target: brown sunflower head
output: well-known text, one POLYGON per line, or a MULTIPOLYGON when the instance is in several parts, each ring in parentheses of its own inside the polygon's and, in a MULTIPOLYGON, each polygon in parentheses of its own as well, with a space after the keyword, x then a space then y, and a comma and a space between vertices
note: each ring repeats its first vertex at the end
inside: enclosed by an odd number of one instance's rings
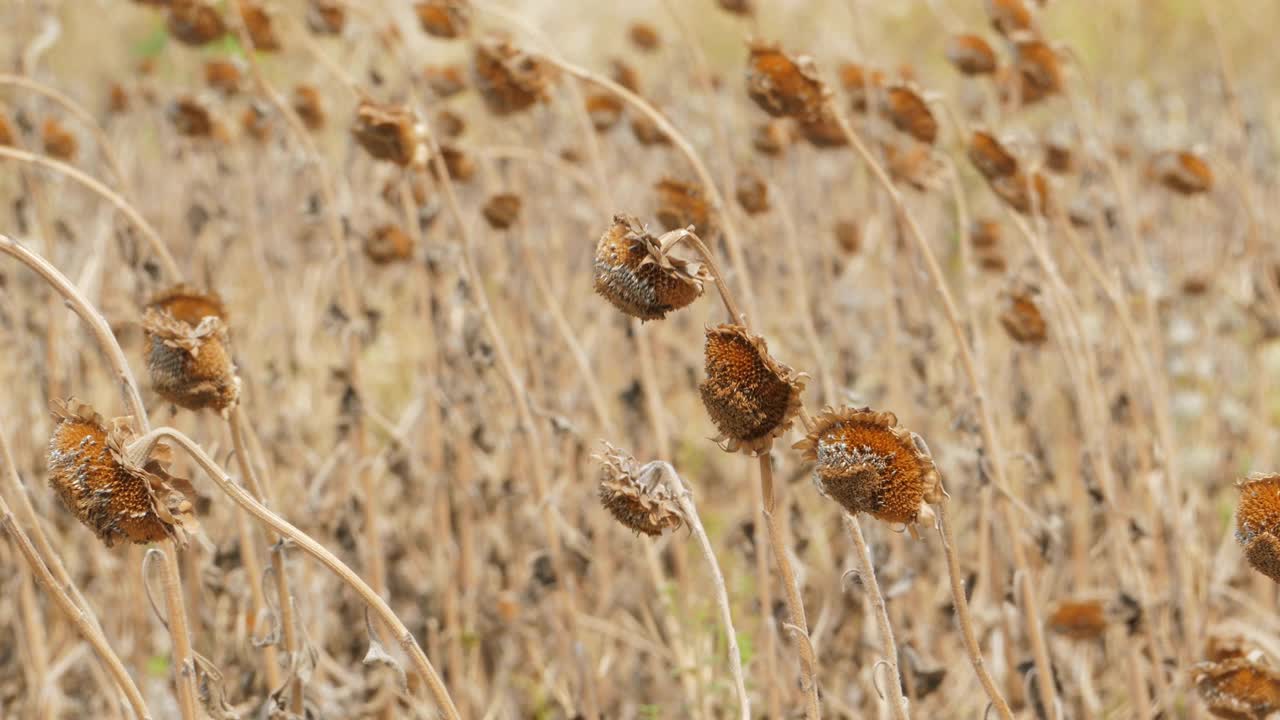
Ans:
POLYGON ((620 99, 612 93, 601 92, 589 95, 585 100, 585 108, 590 121, 597 132, 606 132, 616 126, 623 114, 623 105, 620 99))
POLYGON ((526 110, 545 98, 552 80, 550 68, 542 61, 518 48, 509 41, 502 38, 490 38, 477 43, 473 63, 475 86, 488 108, 494 115, 505 116, 526 110))
POLYGON ((992 191, 1011 208, 1017 212, 1025 215, 1034 212, 1043 215, 1049 214, 1052 201, 1052 193, 1048 179, 1044 173, 1036 172, 1029 175, 1019 172, 1012 175, 994 179, 989 182, 992 191))
POLYGON ((89 407, 72 398, 65 401, 54 400, 51 409, 56 424, 49 443, 48 460, 49 482, 67 508, 109 547, 122 540, 142 545, 171 538, 184 543, 187 529, 195 526, 192 505, 178 488, 189 490, 190 486, 166 473, 167 448, 158 445, 146 461, 139 463, 127 457, 126 446, 135 436, 130 417, 117 418, 107 423, 89 407))
POLYGON ((54 118, 46 118, 41 125, 41 139, 44 152, 54 158, 65 161, 69 161, 74 159, 78 149, 78 141, 75 135, 54 118))
POLYGON ((1047 619, 1047 626, 1053 632, 1075 640, 1092 640, 1100 637, 1105 633, 1109 623, 1109 615, 1105 604, 1100 600, 1066 600, 1058 603, 1047 619))
POLYGON ((966 75, 984 75, 993 73, 997 65, 995 53, 987 41, 977 34, 957 34, 951 36, 947 41, 945 52, 946 59, 961 72, 966 75))
POLYGON ((635 68, 623 60, 616 58, 610 61, 610 77, 614 82, 633 93, 640 94, 640 88, 639 75, 635 68))
POLYGON ((397 225, 383 225, 378 227, 365 239, 364 250, 367 257, 374 263, 378 265, 386 265, 406 261, 412 258, 414 247, 414 243, 411 237, 397 225))
POLYGON ((702 188, 696 185, 665 176, 654 185, 657 200, 655 215, 665 230, 675 230, 694 225, 694 232, 703 236, 709 235, 714 229, 711 206, 706 198, 702 188))
POLYGON ((755 10, 754 0, 718 0, 718 4, 720 8, 730 13, 744 17, 748 17, 754 14, 755 10))
POLYGON ((628 30, 628 37, 632 44, 638 49, 645 52, 652 52, 658 49, 661 45, 661 38, 657 31, 653 26, 646 23, 637 21, 629 25, 628 30))
POLYGON ((340 35, 345 27, 346 17, 346 12, 343 4, 335 0, 309 0, 306 16, 307 27, 314 33, 320 35, 340 35))
MULTIPOLYGON (((108 112, 112 114, 122 114, 128 111, 131 103, 131 99, 129 93, 121 83, 117 82, 113 82, 108 90, 107 105, 108 112)), ((0 132, 0 145, 4 144, 2 132, 0 132)), ((0 124, 2 124, 2 119, 0 119, 0 124)))
POLYGON ((417 161, 424 148, 418 136, 416 118, 412 111, 404 106, 377 103, 367 99, 360 101, 351 132, 359 144, 375 159, 391 162, 403 168, 417 161))
POLYGON ((216 295, 200 293, 189 287, 180 285, 153 298, 144 309, 143 328, 148 345, 146 364, 155 390, 167 400, 185 408, 194 410, 209 408, 220 411, 229 407, 238 400, 239 384, 231 358, 224 306, 216 295))
POLYGON ((1031 31, 1033 27, 1033 20, 1030 8, 1026 5, 1026 0, 984 0, 985 9, 992 26, 995 30, 1003 35, 1007 36, 1018 31, 1031 31))
POLYGON ((938 131, 938 123, 929 106, 918 90, 906 83, 895 83, 888 85, 883 94, 883 109, 896 129, 911 136, 920 142, 931 145, 936 139, 938 131))
POLYGON ((661 239, 653 237, 633 216, 616 215, 610 227, 599 240, 594 261, 594 290, 624 313, 642 320, 662 319, 669 312, 683 308, 702 295, 704 283, 710 277, 701 265, 688 262, 663 252, 661 239))
POLYGON ((0 104, 0 146, 15 146, 17 133, 16 135, 13 125, 5 111, 4 106, 0 104))
POLYGON ((1192 679, 1199 694, 1213 716, 1230 720, 1264 720, 1280 710, 1280 676, 1268 666, 1256 652, 1249 655, 1237 655, 1218 660, 1209 660, 1198 663, 1191 669, 1192 679))
POLYGON ((870 106, 869 98, 885 84, 884 72, 877 69, 868 69, 859 63, 847 62, 839 67, 838 73, 841 86, 850 97, 851 107, 856 113, 865 113, 870 106))
POLYGON ((200 46, 211 42, 222 36, 228 30, 220 12, 215 5, 207 0, 173 0, 169 4, 169 9, 166 25, 169 34, 182 43, 194 46, 200 46))
POLYGON ((825 108, 816 116, 797 119, 796 124, 800 135, 812 146, 819 149, 828 149, 844 147, 848 145, 848 139, 831 110, 825 108))
POLYGON ((239 64, 233 60, 223 59, 214 59, 206 62, 203 67, 205 82, 210 88, 226 96, 234 96, 240 92, 243 79, 243 73, 239 64))
POLYGON ((678 500, 664 480, 665 463, 653 462, 642 466, 629 454, 605 443, 605 452, 594 457, 601 465, 599 495, 602 505, 619 523, 636 532, 656 537, 668 530, 678 529, 684 521, 678 500))
POLYGON ((1032 39, 1015 42, 1013 48, 1013 63, 1016 70, 1016 77, 1021 84, 1018 89, 1023 103, 1028 104, 1037 102, 1047 97, 1061 92, 1063 84, 1061 61, 1053 48, 1041 40, 1032 39))
POLYGON ((1236 516, 1236 539, 1244 547, 1246 560, 1256 570, 1280 584, 1280 475, 1268 475, 1256 474, 1237 482, 1239 501, 1236 516))
POLYGON ((760 153, 769 156, 779 156, 790 145, 794 137, 794 133, 789 122, 783 119, 772 119, 754 126, 751 136, 752 146, 760 153))
POLYGON ((482 208, 483 215, 488 223, 492 228, 500 230, 510 228, 519 218, 522 202, 518 195, 511 193, 500 193, 491 196, 482 208))
POLYGON ((453 64, 451 65, 435 65, 426 67, 423 72, 423 77, 433 94, 439 98, 447 98, 459 94, 467 88, 467 81, 465 69, 461 65, 453 64))
POLYGON ((932 515, 925 503, 937 502, 943 497, 940 476, 924 442, 912 432, 898 426, 894 413, 872 411, 868 408, 828 408, 816 418, 812 429, 805 439, 795 445, 806 461, 815 463, 814 480, 820 493, 836 502, 851 514, 865 512, 884 522, 909 526, 932 515))
MULTIPOLYGON (((441 143, 439 147, 441 159, 450 178, 457 182, 466 182, 474 176, 476 167, 472 158, 463 150, 453 145, 441 143)), ((433 177, 438 177, 435 163, 433 162, 428 166, 433 177)))
POLYGON ((326 114, 319 90, 315 86, 307 84, 300 84, 294 88, 291 100, 292 108, 307 129, 313 131, 318 131, 324 128, 326 120, 326 114))
POLYGON ((811 118, 820 114, 828 96, 828 91, 819 77, 811 59, 804 56, 793 58, 781 50, 778 45, 756 40, 749 42, 748 70, 746 74, 748 95, 760 108, 773 117, 788 117, 811 118))
POLYGON ((244 0, 240 0, 239 8, 248 34, 254 50, 264 52, 274 52, 280 50, 281 46, 272 21, 272 17, 261 4, 244 0))
POLYGON ((1000 178, 1010 177, 1016 174, 1019 166, 1017 158, 991 133, 978 129, 972 133, 967 151, 967 157, 973 165, 986 180, 990 182, 1000 178))
POLYGON ((259 142, 263 142, 270 137, 272 125, 269 109, 264 103, 256 102, 251 102, 245 109, 241 116, 241 127, 245 134, 259 142))
POLYGON ((183 137, 194 138, 207 138, 214 137, 217 131, 217 123, 212 113, 206 104, 198 98, 191 96, 183 96, 172 102, 167 109, 167 115, 176 132, 183 137))
POLYGON ((470 18, 471 8, 466 0, 425 0, 415 4, 414 9, 422 30, 433 37, 448 39, 454 39, 466 34, 470 26, 470 18))
POLYGON ((741 450, 753 454, 767 452, 774 439, 788 430, 800 408, 806 376, 773 359, 763 338, 752 334, 740 325, 725 324, 707 329, 705 345, 705 378, 699 388, 704 407, 719 432, 717 440, 727 452, 741 450))
POLYGON ((665 131, 647 115, 642 113, 631 113, 630 118, 630 127, 633 135, 637 142, 644 146, 671 146, 671 139, 665 131))
POLYGON ((1157 154, 1152 158, 1147 173, 1164 187, 1184 195, 1192 195, 1206 192, 1212 189, 1214 177, 1210 168, 1203 158, 1194 153, 1186 151, 1166 151, 1157 154))
POLYGON ((1020 287, 1007 292, 1005 297, 1004 308, 999 318, 1001 324, 1012 339, 1020 344, 1039 345, 1047 341, 1047 324, 1040 309, 1034 288, 1020 287))
POLYGON ((768 187, 763 178, 759 173, 753 170, 744 169, 739 171, 737 176, 735 193, 739 204, 748 215, 755 215, 770 211, 770 207, 768 191, 768 187))

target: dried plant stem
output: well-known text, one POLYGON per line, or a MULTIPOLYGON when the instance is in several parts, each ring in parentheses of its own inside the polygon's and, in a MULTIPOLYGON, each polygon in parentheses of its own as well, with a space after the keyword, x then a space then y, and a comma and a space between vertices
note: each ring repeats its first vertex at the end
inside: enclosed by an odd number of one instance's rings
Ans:
POLYGON ((359 595, 381 622, 394 630, 398 643, 410 658, 415 670, 426 683, 437 705, 450 720, 458 720, 459 716, 446 688, 417 641, 379 594, 344 563, 314 539, 258 502, 250 493, 242 488, 197 444, 178 430, 160 426, 135 440, 128 450, 130 456, 147 457, 157 441, 167 439, 180 446, 217 486, 238 505, 276 533, 292 542, 327 568, 359 595))
POLYGON ((884 598, 875 575, 874 562, 857 518, 847 512, 842 512, 847 527, 854 545, 859 566, 859 572, 864 590, 868 593, 880 634, 882 661, 890 670, 890 679, 887 697, 895 720, 906 720, 909 716, 907 699, 903 693, 901 676, 898 661, 898 653, 890 620, 884 598))
MULTIPOLYGON (((90 328, 100 349, 106 357, 116 376, 127 406, 143 430, 149 428, 149 421, 134 378, 122 351, 106 321, 65 276, 43 258, 20 245, 7 236, 0 234, 0 251, 18 259, 38 274, 62 296, 76 313, 90 328)), ((174 643, 176 672, 175 682, 184 720, 193 720, 195 708, 194 661, 192 657, 185 610, 182 602, 181 581, 177 566, 176 548, 171 540, 162 543, 161 553, 164 563, 166 594, 170 618, 170 633, 174 643)))
POLYGON ((672 238, 665 243, 662 248, 663 254, 682 241, 693 245, 706 264, 711 274, 720 296, 732 323, 740 324, 746 327, 747 321, 744 315, 740 312, 739 307, 732 293, 725 282, 713 255, 707 247, 697 235, 687 230, 679 230, 674 233, 672 238))
MULTIPOLYGON (((971 386, 984 443, 997 485, 1001 490, 1001 508, 1020 591, 1020 601, 1026 617, 1027 632, 1032 648, 1035 666, 1041 678, 1052 678, 1052 672, 1040 627, 1040 621, 1024 548, 1020 540, 1017 518, 1008 499, 1003 448, 998 439, 984 388, 957 309, 938 261, 914 217, 908 212, 901 195, 885 171, 850 124, 844 113, 832 102, 827 105, 847 139, 888 195, 924 262, 936 291, 941 298, 945 315, 953 336, 965 375, 971 386)), ((1037 683, 1046 712, 1054 713, 1057 706, 1053 681, 1037 683)), ((992 703, 998 705, 1004 701, 993 686, 984 686, 992 703)))
MULTIPOLYGON (((809 636, 808 624, 795 575, 786 550, 785 538, 775 516, 775 499, 771 454, 763 453, 758 457, 763 501, 763 513, 769 533, 769 543, 782 580, 784 595, 791 621, 791 630, 797 635, 796 642, 801 662, 804 690, 806 694, 805 712, 807 720, 815 720, 821 716, 819 705, 817 679, 818 672, 817 663, 809 636)), ((767 578, 761 578, 760 582, 766 582, 767 578)), ((764 612, 770 612, 770 608, 765 608, 764 612)))
MULTIPOLYGON (((267 543, 270 547, 271 569, 280 615, 285 652, 293 659, 300 650, 294 596, 291 592, 284 545, 276 534, 268 530, 266 534, 267 543)), ((262 480, 260 480, 254 467, 246 441, 246 420, 241 406, 237 404, 228 411, 227 420, 232 438, 234 453, 245 483, 253 497, 268 508, 274 503, 262 480)), ((303 714, 303 681, 297 672, 291 674, 290 685, 290 711, 296 714, 303 714)), ((261 587, 263 577, 259 575, 253 582, 261 587)), ((256 549, 249 548, 250 553, 256 557, 256 549)), ((278 668, 268 668, 268 672, 274 669, 278 678, 278 668)), ((274 657, 267 657, 269 663, 274 657)))
POLYGON ((673 467, 664 462, 663 464, 667 479, 684 513, 687 522, 698 542, 712 576, 719 611, 726 635, 731 670, 739 700, 740 714, 743 720, 751 720, 750 701, 746 691, 741 661, 741 655, 731 614, 731 608, 725 581, 709 539, 702 524, 692 497, 673 467))
POLYGON ((75 181, 109 202, 122 212, 147 240, 160 262, 166 275, 175 282, 180 282, 183 276, 176 262, 158 233, 126 199, 91 176, 68 164, 43 156, 8 147, 0 147, 0 158, 6 158, 50 169, 75 181))
POLYGON ((986 667, 974 628, 964 587, 964 582, 947 513, 948 502, 944 499, 941 503, 936 504, 937 526, 947 564, 951 590, 956 617, 970 662, 993 707, 1002 720, 1013 720, 1014 716, 1010 707, 1000 692, 986 667))
MULTIPOLYGON (((20 567, 17 574, 18 592, 17 602, 22 630, 22 645, 26 651, 27 665, 25 669, 28 683, 27 690, 31 700, 30 709, 34 716, 45 719, 57 718, 58 712, 58 694, 53 690, 49 673, 49 649, 45 641, 44 622, 34 596, 33 578, 29 568, 25 569, 20 567)), ((7 507, 0 498, 0 511, 11 517, 7 507)))
POLYGON ((117 185, 127 191, 128 187, 126 176, 114 151, 112 142, 94 116, 73 99, 61 92, 31 78, 17 75, 0 73, 0 85, 20 87, 44 96, 54 101, 72 114, 92 132, 98 147, 117 185))

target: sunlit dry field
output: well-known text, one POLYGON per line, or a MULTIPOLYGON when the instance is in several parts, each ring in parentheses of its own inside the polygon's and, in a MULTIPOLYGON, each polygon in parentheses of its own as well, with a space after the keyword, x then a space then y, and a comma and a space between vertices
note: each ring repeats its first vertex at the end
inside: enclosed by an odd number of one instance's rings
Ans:
POLYGON ((634 3, 528 0, 5 0, 0 7, 0 622, 0 718, 152 720, 906 718, 1263 720, 1280 711, 1280 452, 1280 264, 1276 173, 1279 4, 1250 0, 642 0, 634 3))

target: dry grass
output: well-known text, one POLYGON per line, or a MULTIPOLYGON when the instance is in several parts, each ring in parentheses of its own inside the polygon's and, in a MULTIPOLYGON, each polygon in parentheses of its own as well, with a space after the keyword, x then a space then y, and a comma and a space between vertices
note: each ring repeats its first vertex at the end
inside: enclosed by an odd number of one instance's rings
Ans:
POLYGON ((1276 243, 1277 56, 1266 51, 1280 9, 1244 0, 1025 0, 895 3, 835 0, 784 3, 314 2, 145 3, 4 3, 0 19, 0 273, 0 464, 0 718, 833 718, 1263 718, 1280 707, 1278 400, 1271 378, 1280 368, 1280 244, 1276 243), (84 431, 54 430, 72 396, 84 431))

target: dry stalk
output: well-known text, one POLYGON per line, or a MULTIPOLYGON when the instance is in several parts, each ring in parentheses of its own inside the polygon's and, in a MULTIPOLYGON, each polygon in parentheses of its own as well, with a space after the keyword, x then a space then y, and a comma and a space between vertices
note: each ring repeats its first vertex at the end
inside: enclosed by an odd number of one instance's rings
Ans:
POLYGON ((854 545, 859 567, 859 573, 864 588, 868 594, 875 616, 880 636, 882 657, 881 662, 887 666, 890 672, 887 698, 893 717, 897 720, 908 720, 908 699, 903 695, 901 675, 898 662, 898 651, 884 598, 875 575, 875 569, 870 551, 857 518, 845 511, 842 514, 854 545))

